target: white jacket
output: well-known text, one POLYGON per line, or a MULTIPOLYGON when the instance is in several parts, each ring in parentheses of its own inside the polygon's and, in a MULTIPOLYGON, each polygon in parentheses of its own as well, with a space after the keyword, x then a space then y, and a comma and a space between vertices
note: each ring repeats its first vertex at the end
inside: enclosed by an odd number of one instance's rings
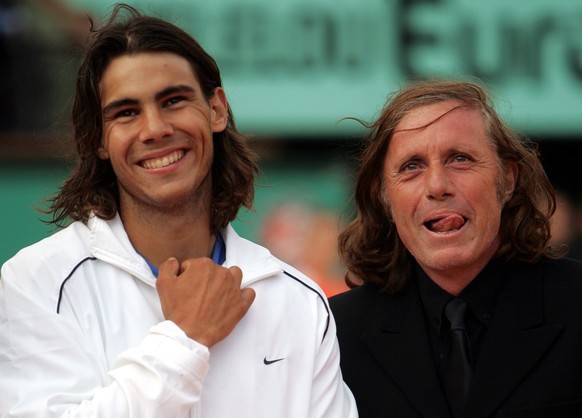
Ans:
POLYGON ((238 236, 230 226, 222 232, 226 245, 226 266, 238 265, 243 271, 243 287, 253 287, 257 297, 247 314, 228 337, 210 349, 190 339, 174 323, 164 320, 155 286, 155 279, 145 260, 135 252, 118 217, 110 222, 92 217, 87 225, 78 222, 21 251, 2 266, 0 282, 0 417, 35 417, 172 418, 176 417, 255 418, 357 417, 354 399, 342 380, 335 324, 323 293, 311 280, 274 257, 265 249, 238 236))

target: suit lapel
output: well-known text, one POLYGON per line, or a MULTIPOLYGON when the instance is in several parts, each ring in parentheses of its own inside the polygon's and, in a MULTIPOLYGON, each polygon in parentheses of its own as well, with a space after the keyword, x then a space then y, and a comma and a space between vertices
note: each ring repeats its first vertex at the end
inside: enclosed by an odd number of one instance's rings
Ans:
POLYGON ((388 376, 418 412, 420 416, 441 417, 449 417, 448 409, 442 393, 434 364, 428 336, 426 332, 418 332, 426 329, 425 319, 422 310, 416 284, 410 284, 404 292, 394 297, 391 303, 386 303, 386 298, 378 298, 371 316, 370 326, 362 337, 364 344, 388 376))
POLYGON ((507 270, 491 325, 484 338, 479 360, 475 370, 465 412, 466 417, 489 417, 503 402, 536 364, 555 341, 561 330, 561 326, 544 325, 543 277, 540 269, 526 267, 518 269, 516 265, 507 270))

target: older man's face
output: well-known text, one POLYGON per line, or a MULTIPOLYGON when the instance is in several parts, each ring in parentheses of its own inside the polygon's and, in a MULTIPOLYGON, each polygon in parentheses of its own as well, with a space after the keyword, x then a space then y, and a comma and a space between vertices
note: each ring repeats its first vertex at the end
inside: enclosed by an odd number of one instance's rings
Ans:
POLYGON ((446 101, 416 108, 401 121, 390 143, 384 162, 385 193, 400 238, 426 273, 436 282, 447 290, 462 289, 479 272, 495 253, 500 244, 499 231, 502 207, 513 191, 518 171, 514 165, 501 167, 494 147, 487 136, 482 115, 476 110, 460 107, 456 101, 446 101))

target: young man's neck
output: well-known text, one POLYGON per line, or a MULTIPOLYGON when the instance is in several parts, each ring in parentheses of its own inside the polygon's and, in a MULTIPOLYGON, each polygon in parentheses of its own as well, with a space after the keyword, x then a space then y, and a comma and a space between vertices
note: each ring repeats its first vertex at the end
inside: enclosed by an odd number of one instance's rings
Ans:
POLYGON ((180 263, 188 258, 207 257, 211 255, 216 237, 210 230, 210 218, 206 210, 204 213, 181 215, 163 213, 133 214, 129 216, 120 213, 125 229, 134 248, 151 263, 157 266, 170 257, 176 257, 180 263))

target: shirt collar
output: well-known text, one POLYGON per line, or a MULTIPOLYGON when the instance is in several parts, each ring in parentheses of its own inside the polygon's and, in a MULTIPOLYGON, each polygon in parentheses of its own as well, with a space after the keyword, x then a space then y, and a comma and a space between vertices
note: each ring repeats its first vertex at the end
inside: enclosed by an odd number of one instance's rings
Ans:
POLYGON ((445 305, 452 296, 438 286, 422 269, 416 262, 415 265, 415 272, 419 287, 421 301, 426 317, 439 336, 441 330, 442 312, 445 305))
MULTIPOLYGON (((506 268, 504 262, 500 260, 492 260, 485 267, 469 284, 459 295, 467 304, 468 307, 475 317, 483 326, 487 327, 493 315, 498 296, 498 292, 501 286, 506 268)), ((427 319, 436 332, 440 335, 443 308, 452 296, 437 285, 422 269, 416 262, 415 264, 415 273, 418 282, 421 300, 427 319)))
POLYGON ((223 264, 226 258, 226 246, 221 234, 218 231, 216 234, 216 238, 211 258, 216 264, 221 265, 223 264))

